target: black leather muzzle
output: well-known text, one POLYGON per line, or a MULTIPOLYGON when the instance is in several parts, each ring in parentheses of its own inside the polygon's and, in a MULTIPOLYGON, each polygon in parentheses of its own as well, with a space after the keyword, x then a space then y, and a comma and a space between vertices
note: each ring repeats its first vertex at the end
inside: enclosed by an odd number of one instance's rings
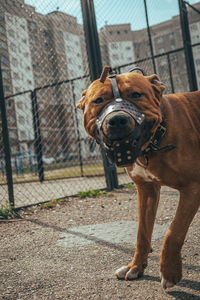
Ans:
POLYGON ((130 165, 134 163, 135 161, 142 153, 141 148, 144 143, 150 139, 151 135, 151 130, 153 123, 145 121, 145 115, 139 108, 129 101, 120 97, 120 95, 115 74, 109 77, 111 81, 114 97, 114 101, 105 106, 101 111, 96 121, 96 127, 95 138, 98 143, 104 148, 109 159, 119 167, 125 167, 130 165), (135 127, 133 131, 123 138, 119 139, 110 139, 103 133, 102 125, 106 117, 111 113, 117 111, 121 112, 125 112, 129 114, 131 118, 133 118, 135 122, 135 127))

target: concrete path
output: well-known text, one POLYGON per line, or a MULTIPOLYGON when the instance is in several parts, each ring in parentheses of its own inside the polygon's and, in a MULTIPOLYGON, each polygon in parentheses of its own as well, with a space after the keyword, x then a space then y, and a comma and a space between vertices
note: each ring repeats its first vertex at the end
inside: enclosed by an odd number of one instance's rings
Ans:
MULTIPOLYGON (((14 184, 14 191, 15 207, 20 207, 45 202, 50 200, 64 197, 74 195, 81 191, 85 191, 90 190, 106 188, 105 176, 96 176, 94 177, 87 177, 69 178, 60 180, 56 180, 44 181, 43 183, 37 182, 33 182, 17 184, 14 184)), ((5 203, 8 199, 7 185, 0 185, 0 206, 5 203)), ((119 184, 123 184, 131 181, 130 180, 129 177, 125 174, 121 174, 118 176, 119 184)))

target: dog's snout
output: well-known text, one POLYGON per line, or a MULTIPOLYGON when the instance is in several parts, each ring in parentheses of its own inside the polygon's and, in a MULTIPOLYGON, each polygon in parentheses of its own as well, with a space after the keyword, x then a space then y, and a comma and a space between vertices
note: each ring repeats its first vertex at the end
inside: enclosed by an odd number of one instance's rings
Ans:
POLYGON ((118 114, 113 116, 108 120, 108 126, 114 129, 115 128, 125 128, 129 125, 130 121, 130 118, 127 116, 122 114, 118 114))
POLYGON ((135 126, 135 122, 134 120, 128 113, 124 112, 118 112, 120 111, 116 112, 113 112, 107 115, 103 122, 102 127, 104 134, 112 140, 119 139, 121 139, 127 136, 134 130, 135 126))

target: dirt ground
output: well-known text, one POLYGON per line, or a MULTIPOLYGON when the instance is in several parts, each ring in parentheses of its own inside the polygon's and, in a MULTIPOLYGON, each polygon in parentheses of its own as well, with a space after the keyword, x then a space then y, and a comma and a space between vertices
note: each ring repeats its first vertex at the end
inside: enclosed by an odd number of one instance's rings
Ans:
MULTIPOLYGON (((91 235, 78 233, 73 229, 81 226, 89 225, 81 228, 92 228, 97 224, 118 224, 122 221, 137 221, 136 191, 128 189, 118 189, 111 193, 94 198, 86 198, 70 197, 57 203, 54 208, 34 207, 18 211, 22 219, 0 222, 0 235, 1 239, 0 256, 0 299, 10 300, 17 299, 39 300, 44 299, 124 299, 157 299, 200 299, 200 255, 199 251, 200 229, 200 211, 195 217, 188 233, 182 250, 183 266, 183 279, 178 285, 165 291, 161 288, 159 274, 159 255, 162 245, 163 236, 152 242, 153 253, 149 255, 149 261, 148 266, 143 277, 137 280, 129 281, 117 280, 113 274, 115 270, 129 262, 133 254, 135 246, 130 239, 129 243, 119 243, 102 239, 91 238, 91 235), (75 234, 74 246, 68 247, 68 236, 75 234), (79 243, 79 239, 90 242, 83 244, 79 243)), ((163 188, 156 223, 161 228, 170 224, 175 213, 178 201, 178 192, 167 188, 163 188)), ((136 231, 132 231, 133 236, 136 236, 136 231)))

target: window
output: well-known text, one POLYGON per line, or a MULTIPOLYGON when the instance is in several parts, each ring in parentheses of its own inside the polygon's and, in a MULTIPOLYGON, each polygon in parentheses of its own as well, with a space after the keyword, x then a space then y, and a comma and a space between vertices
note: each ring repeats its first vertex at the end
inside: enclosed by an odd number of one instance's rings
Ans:
POLYGON ((43 131, 42 134, 44 138, 47 138, 48 136, 48 132, 47 131, 43 131))
POLYGON ((7 118, 8 123, 10 124, 14 122, 14 120, 12 116, 10 114, 7 118))
POLYGON ((46 50, 49 50, 49 44, 47 43, 46 42, 44 46, 46 50))
POLYGON ((175 54, 172 56, 171 57, 173 61, 173 62, 177 62, 178 60, 178 56, 179 55, 175 54))
POLYGON ((25 140, 27 137, 26 132, 22 130, 20 130, 20 138, 25 140))
POLYGON ((135 49, 139 48, 140 43, 139 45, 139 43, 134 43, 134 45, 135 49))
POLYGON ((64 45, 61 43, 58 44, 60 50, 63 51, 64 49, 64 45))
POLYGON ((197 28, 197 24, 194 24, 190 26, 191 31, 197 31, 198 27, 197 28))
POLYGON ((43 33, 44 37, 48 37, 49 35, 48 31, 44 30, 43 29, 43 33))
POLYGON ((33 65, 33 69, 37 71, 39 70, 39 64, 38 63, 34 63, 33 65))
POLYGON ((40 77, 36 77, 35 80, 36 84, 41 84, 41 78, 40 77))
POLYGON ((3 69, 2 72, 2 76, 4 79, 8 79, 8 71, 3 69))
POLYGON ((10 30, 9 28, 8 33, 11 37, 15 38, 15 34, 13 30, 11 28, 10 30))
POLYGON ((158 50, 160 54, 164 53, 165 51, 165 49, 163 48, 161 48, 158 50))
POLYGON ((16 139, 16 133, 13 131, 9 131, 9 137, 14 139, 15 137, 16 139))
POLYGON ((175 35, 173 31, 172 33, 170 33, 169 37, 170 39, 174 39, 175 37, 175 35))
POLYGON ((115 43, 112 43, 111 46, 112 49, 117 49, 118 47, 119 46, 115 43))
POLYGON ((10 49, 14 52, 16 52, 16 45, 13 43, 10 44, 10 49))
POLYGON ((15 87, 14 89, 16 94, 17 93, 18 93, 22 90, 18 87, 15 87))
POLYGON ((41 124, 45 125, 46 124, 46 120, 43 116, 41 119, 41 124))
POLYGON ((12 58, 12 62, 13 66, 17 67, 18 66, 18 62, 16 58, 12 58))
POLYGON ((5 85, 4 88, 5 93, 6 92, 10 92, 11 90, 9 85, 5 85))
POLYGON ((195 63, 196 61, 196 65, 200 65, 200 59, 196 59, 195 63))
POLYGON ((63 35, 62 31, 58 31, 58 36, 62 38, 63 36, 63 35))
POLYGON ((37 48, 36 50, 35 48, 31 51, 33 51, 33 54, 37 56, 38 54, 37 48))
POLYGON ((16 102, 18 103, 16 104, 18 109, 24 110, 23 109, 23 104, 20 100, 20 102, 16 102))
POLYGON ((34 45, 37 41, 37 38, 36 37, 32 35, 31 37, 31 41, 34 45))
POLYGON ((163 37, 159 37, 158 39, 157 37, 157 43, 163 43, 164 41, 163 37))
POLYGON ((11 24, 13 20, 13 18, 12 17, 7 15, 6 18, 6 20, 10 22, 11 24))
POLYGON ((19 123, 23 125, 24 125, 25 121, 25 120, 24 116, 21 116, 21 114, 18 118, 19 123))
POLYGON ((1 41, 0 42, 0 49, 3 48, 4 48, 5 50, 6 46, 5 42, 1 41))
POLYGON ((9 109, 12 105, 12 102, 13 101, 9 100, 7 102, 7 106, 9 109))
POLYGON ((19 74, 15 72, 13 74, 13 78, 17 80, 21 79, 19 78, 19 74))
POLYGON ((0 27, 0 34, 3 34, 4 33, 4 29, 1 25, 0 27))
POLYGON ((32 30, 36 28, 36 26, 34 22, 29 22, 29 28, 32 30))
POLYGON ((119 56, 116 54, 112 56, 114 60, 115 59, 119 59, 119 56))
POLYGON ((120 35, 120 31, 117 31, 117 34, 120 35))
POLYGON ((114 33, 111 31, 108 33, 111 35, 114 33))
POLYGON ((9 64, 8 63, 8 60, 6 56, 2 55, 1 56, 1 63, 5 65, 9 64))

